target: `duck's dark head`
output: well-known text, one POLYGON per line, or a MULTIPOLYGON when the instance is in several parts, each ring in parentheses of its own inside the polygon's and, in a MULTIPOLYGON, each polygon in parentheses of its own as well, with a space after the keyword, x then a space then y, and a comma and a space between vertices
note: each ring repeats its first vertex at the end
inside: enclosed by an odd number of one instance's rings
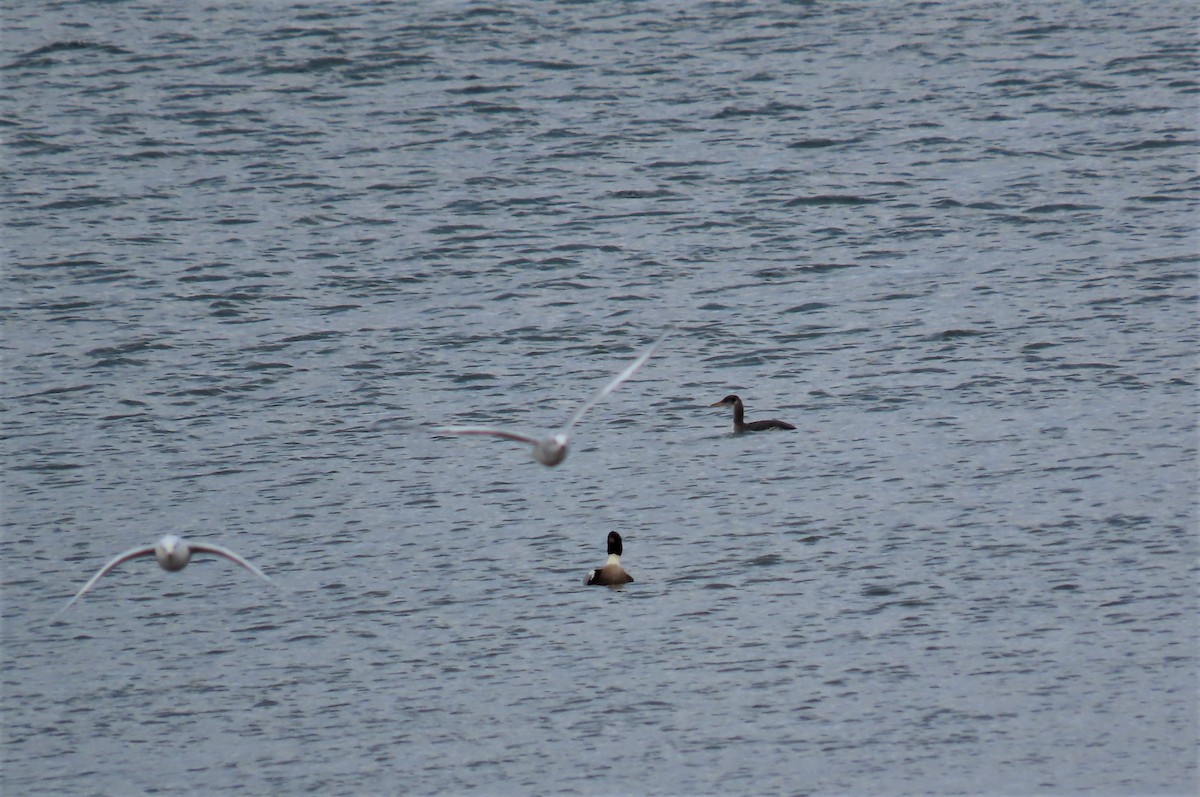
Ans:
POLYGON ((622 539, 619 533, 613 531, 608 534, 607 541, 607 551, 609 555, 622 555, 623 549, 622 539))
POLYGON ((742 403, 740 397, 734 394, 730 394, 719 401, 709 406, 736 406, 742 403))

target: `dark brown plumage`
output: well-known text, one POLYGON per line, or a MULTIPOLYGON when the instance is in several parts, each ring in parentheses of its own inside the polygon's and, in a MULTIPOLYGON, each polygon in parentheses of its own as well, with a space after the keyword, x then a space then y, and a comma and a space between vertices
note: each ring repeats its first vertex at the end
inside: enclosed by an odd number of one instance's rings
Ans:
POLYGON ((774 429, 793 430, 797 427, 783 421, 773 419, 748 422, 744 422, 744 405, 739 396, 731 394, 709 406, 732 406, 734 413, 734 432, 738 433, 769 430, 774 429))
POLYGON ((618 586, 635 581, 620 565, 620 557, 623 551, 622 539, 619 533, 613 531, 608 534, 607 541, 608 559, 602 567, 589 571, 585 580, 585 585, 592 586, 618 586))

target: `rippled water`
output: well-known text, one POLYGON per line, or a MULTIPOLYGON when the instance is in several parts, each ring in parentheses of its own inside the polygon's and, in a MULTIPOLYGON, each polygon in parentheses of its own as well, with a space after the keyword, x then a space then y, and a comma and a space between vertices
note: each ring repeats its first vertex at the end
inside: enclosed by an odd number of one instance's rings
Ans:
POLYGON ((0 46, 4 245, 3 792, 14 794, 205 793, 1194 793, 1197 787, 1196 64, 1194 9, 1183 3, 196 4, 7 3, 0 46), (649 365, 580 423, 568 461, 548 470, 506 441, 435 437, 429 425, 480 422, 552 429, 669 323, 675 330, 649 365), (170 575, 145 559, 123 564, 60 619, 54 614, 107 557, 170 531, 234 547, 281 582, 277 591, 218 558, 170 575), (619 591, 581 587, 611 528, 621 530, 635 583, 619 591), (783 417, 799 430, 735 438, 726 411, 705 406, 736 391, 753 417, 783 417))

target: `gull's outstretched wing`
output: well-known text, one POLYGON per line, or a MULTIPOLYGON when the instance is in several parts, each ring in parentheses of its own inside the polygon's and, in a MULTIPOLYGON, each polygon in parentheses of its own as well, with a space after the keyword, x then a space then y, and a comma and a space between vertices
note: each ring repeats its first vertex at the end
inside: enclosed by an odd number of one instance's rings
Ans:
POLYGON ((75 595, 60 611, 59 615, 64 612, 95 585, 98 580, 116 566, 130 559, 155 554, 155 545, 148 545, 128 550, 114 557, 105 564, 75 595))
POLYGON ((661 334, 648 348, 590 399, 578 409, 567 424, 563 427, 562 431, 567 432, 578 422, 585 413, 635 374, 647 361, 665 338, 670 330, 668 329, 661 334))
POLYGON ((433 429, 436 433, 460 435, 482 435, 498 437, 509 440, 537 446, 539 440, 530 436, 493 427, 461 426, 450 426, 433 429))
POLYGON ((206 543, 188 543, 189 548, 193 553, 200 552, 215 554, 224 557, 248 570, 269 582, 274 583, 271 578, 250 562, 231 550, 219 545, 206 543))

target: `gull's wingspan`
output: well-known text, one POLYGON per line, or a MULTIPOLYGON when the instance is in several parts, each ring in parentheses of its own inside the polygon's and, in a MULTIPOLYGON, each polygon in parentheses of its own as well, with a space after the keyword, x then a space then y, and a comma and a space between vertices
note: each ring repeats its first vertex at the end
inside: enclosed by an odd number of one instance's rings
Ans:
POLYGON ((669 333, 669 327, 636 359, 616 376, 597 393, 576 411, 568 423, 563 427, 563 431, 569 431, 580 419, 584 414, 623 383, 630 378, 643 366, 669 333))
POLYGON ((458 435, 484 435, 498 437, 513 441, 534 445, 538 445, 539 439, 527 435, 492 427, 461 426, 437 427, 434 432, 458 435))
POLYGON ((215 544, 203 543, 190 543, 189 547, 192 552, 204 552, 222 556, 252 572, 268 582, 274 583, 272 579, 264 573, 257 567, 239 555, 227 548, 215 544))
POLYGON ((155 545, 148 545, 128 550, 114 557, 105 564, 76 594, 60 611, 59 615, 64 612, 95 585, 102 576, 123 562, 133 558, 155 554, 155 545))

